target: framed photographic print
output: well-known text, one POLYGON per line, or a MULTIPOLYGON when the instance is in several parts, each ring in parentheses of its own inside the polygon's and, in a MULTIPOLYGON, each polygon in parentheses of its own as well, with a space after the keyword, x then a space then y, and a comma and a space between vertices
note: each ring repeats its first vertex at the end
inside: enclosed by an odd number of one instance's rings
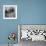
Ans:
POLYGON ((17 19, 17 5, 3 5, 3 19, 17 19))
POLYGON ((35 24, 36 25, 30 24, 19 24, 18 27, 18 41, 21 42, 22 40, 26 40, 37 41, 46 41, 46 25, 41 25, 37 24, 39 25, 35 24))

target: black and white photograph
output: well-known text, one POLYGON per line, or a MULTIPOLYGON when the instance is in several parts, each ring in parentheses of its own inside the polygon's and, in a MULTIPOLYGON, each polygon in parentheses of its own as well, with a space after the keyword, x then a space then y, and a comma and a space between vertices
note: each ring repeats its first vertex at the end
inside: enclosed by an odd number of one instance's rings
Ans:
POLYGON ((3 5, 3 19, 17 19, 17 5, 3 5))
POLYGON ((25 24, 21 24, 19 25, 18 26, 18 40, 20 44, 20 46, 31 46, 33 43, 33 46, 34 46, 34 44, 38 45, 36 44, 41 45, 43 43, 46 42, 46 25, 37 25, 25 24), (40 43, 41 43, 41 44, 40 44, 40 43))

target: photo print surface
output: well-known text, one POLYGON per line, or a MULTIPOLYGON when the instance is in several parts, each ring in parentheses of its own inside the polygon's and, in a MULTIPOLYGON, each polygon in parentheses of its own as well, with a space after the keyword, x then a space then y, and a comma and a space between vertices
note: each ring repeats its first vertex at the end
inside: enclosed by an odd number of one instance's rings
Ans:
POLYGON ((17 5, 3 5, 3 19, 17 19, 17 5))
POLYGON ((20 40, 26 40, 39 41, 46 41, 46 25, 20 25, 20 40))

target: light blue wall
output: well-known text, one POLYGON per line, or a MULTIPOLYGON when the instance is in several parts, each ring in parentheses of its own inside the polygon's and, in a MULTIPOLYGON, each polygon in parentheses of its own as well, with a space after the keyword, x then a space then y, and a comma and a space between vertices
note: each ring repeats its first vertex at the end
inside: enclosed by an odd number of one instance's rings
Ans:
MULTIPOLYGON (((17 25, 20 24, 46 24, 46 0, 0 0, 0 43, 8 43, 8 41, 7 37, 10 32, 16 32, 16 35, 18 31, 17 28, 18 30, 17 25), (13 5, 14 4, 18 6, 17 11, 18 11, 17 14, 18 17, 17 20, 3 20, 3 5, 6 5, 4 4, 9 4, 13 5)), ((16 42, 17 44, 17 39, 16 42)))
POLYGON ((21 24, 46 24, 46 0, 23 0, 22 4, 23 2, 22 11, 21 20, 21 24))
MULTIPOLYGON (((8 34, 11 32, 16 32, 16 35, 18 35, 18 30, 17 26, 20 21, 20 14, 21 10, 20 12, 21 8, 20 9, 21 5, 21 1, 19 0, 20 1, 16 0, 0 0, 0 44, 5 44, 6 43, 7 45, 8 41, 8 34), (17 16, 19 17, 15 20, 16 19, 12 20, 3 19, 3 5, 8 5, 9 4, 14 5, 18 5, 18 9, 17 7, 18 11, 17 13, 19 14, 17 16)), ((17 41, 18 37, 15 42, 18 43, 18 39, 17 41)))

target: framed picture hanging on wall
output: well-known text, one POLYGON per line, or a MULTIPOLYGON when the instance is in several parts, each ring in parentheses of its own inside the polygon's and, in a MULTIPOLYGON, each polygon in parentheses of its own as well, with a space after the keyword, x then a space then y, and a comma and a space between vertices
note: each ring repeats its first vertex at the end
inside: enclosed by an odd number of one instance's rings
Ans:
POLYGON ((3 19, 17 19, 17 5, 3 5, 3 19))

